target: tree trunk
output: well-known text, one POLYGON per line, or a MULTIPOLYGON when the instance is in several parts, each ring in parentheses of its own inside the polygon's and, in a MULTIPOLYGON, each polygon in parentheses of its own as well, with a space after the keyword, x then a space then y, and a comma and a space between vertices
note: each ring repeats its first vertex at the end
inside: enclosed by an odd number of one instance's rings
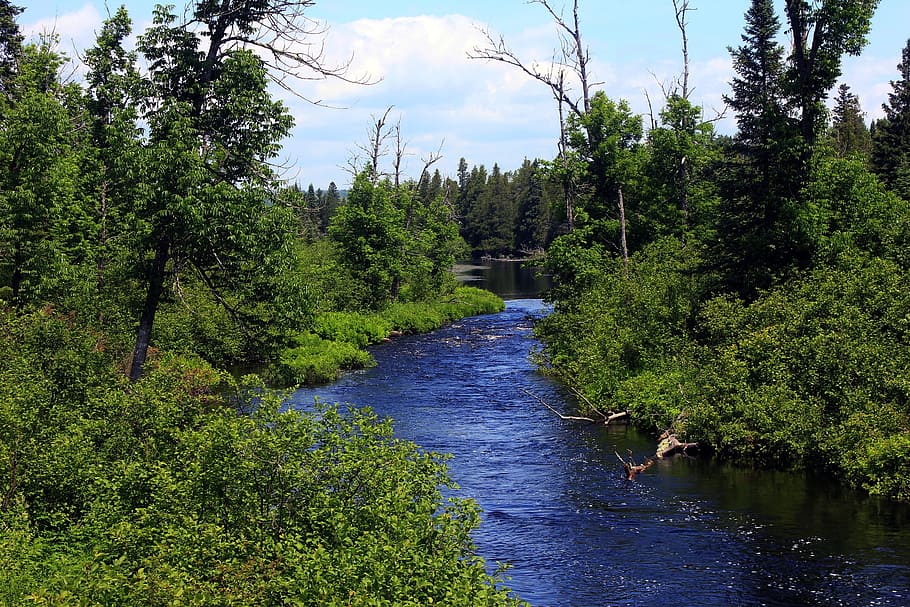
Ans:
POLYGON ((621 185, 618 189, 618 204, 620 219, 620 236, 621 252, 623 260, 624 273, 628 276, 629 257, 628 250, 626 232, 626 219, 625 215, 623 191, 621 185))
POLYGON ((22 303, 20 300, 21 291, 21 287, 23 279, 22 266, 23 261, 22 248, 22 244, 21 240, 17 240, 14 253, 14 257, 13 270, 10 284, 12 301, 15 306, 21 307, 22 303))
POLYGON ((131 381, 135 382, 141 377, 146 359, 154 320, 160 300, 164 282, 166 266, 170 249, 168 237, 162 236, 158 242, 149 278, 147 296, 137 332, 136 341, 129 376, 131 381))

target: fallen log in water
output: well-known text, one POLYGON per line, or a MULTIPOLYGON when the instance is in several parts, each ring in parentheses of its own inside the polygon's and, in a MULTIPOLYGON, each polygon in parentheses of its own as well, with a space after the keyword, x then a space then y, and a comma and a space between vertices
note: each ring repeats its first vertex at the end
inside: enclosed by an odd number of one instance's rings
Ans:
POLYGON ((614 451, 615 454, 623 465, 624 471, 626 476, 626 480, 634 480, 635 476, 652 466, 654 461, 652 458, 648 458, 643 464, 635 464, 632 455, 632 451, 629 449, 629 460, 627 461, 621 457, 618 453, 614 451))
POLYGON ((697 443, 691 442, 681 442, 676 435, 670 431, 666 431, 661 435, 656 454, 656 457, 660 459, 678 453, 687 453, 688 449, 693 448, 697 448, 697 443))
MULTIPOLYGON (((662 459, 678 453, 687 454, 688 450, 698 448, 697 443, 680 441, 674 430, 670 429, 660 435, 655 455, 646 459, 643 464, 635 464, 630 450, 628 461, 615 452, 617 457, 623 465, 623 469, 627 480, 634 480, 635 476, 651 467, 656 459, 662 459)), ((583 394, 573 389, 574 393, 587 404, 589 409, 600 415, 601 419, 595 419, 590 417, 565 415, 561 413, 537 395, 525 389, 520 390, 538 401, 563 420, 570 421, 582 421, 594 424, 601 423, 608 425, 619 420, 629 422, 629 415, 628 411, 615 412, 611 411, 605 413, 597 409, 583 394)))

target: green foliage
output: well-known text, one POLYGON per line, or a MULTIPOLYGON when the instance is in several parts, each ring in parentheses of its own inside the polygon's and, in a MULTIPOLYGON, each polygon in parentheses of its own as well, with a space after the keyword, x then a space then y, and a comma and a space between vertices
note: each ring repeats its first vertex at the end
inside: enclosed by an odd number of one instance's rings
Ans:
POLYGON ((353 284, 348 288, 352 293, 352 303, 358 309, 378 310, 385 306, 392 298, 392 287, 401 277, 405 242, 404 213, 393 205, 389 184, 383 183, 373 184, 366 170, 357 177, 346 201, 338 210, 329 227, 329 233, 338 250, 340 263, 351 273, 353 284))
POLYGON ((784 5, 793 43, 785 79, 785 90, 788 95, 791 108, 798 113, 800 134, 810 149, 826 124, 826 111, 824 101, 840 75, 843 55, 858 56, 866 44, 872 16, 880 0, 831 0, 821 3, 810 2, 806 0, 787 0, 784 5))
MULTIPOLYGON (((628 273, 616 262, 594 282, 567 301, 558 300, 556 313, 539 322, 535 330, 545 343, 543 355, 552 372, 579 386, 593 402, 610 402, 622 407, 637 398, 635 385, 626 383, 647 370, 676 370, 686 359, 687 345, 684 337, 697 309, 697 284, 690 272, 699 258, 692 247, 684 247, 678 239, 668 237, 654 242, 632 257, 628 273)), ((654 421, 667 415, 649 410, 644 417, 654 421)))
POLYGON ((544 162, 525 160, 517 171, 502 171, 497 164, 489 173, 484 165, 469 168, 463 157, 458 166, 458 182, 450 184, 457 192, 455 205, 460 221, 461 234, 475 255, 505 256, 542 250, 553 238, 559 218, 550 208, 555 205, 552 189, 547 187, 547 175, 553 171, 543 169, 544 162))
POLYGON ((250 378, 241 386, 197 360, 163 355, 151 357, 143 380, 128 386, 95 335, 78 327, 67 317, 45 312, 17 316, 5 311, 0 319, 0 480, 0 600, 5 604, 77 605, 262 604, 337 605, 517 605, 474 554, 470 534, 479 522, 476 505, 462 498, 442 496, 441 488, 451 489, 443 458, 394 437, 391 425, 365 409, 342 409, 317 403, 306 413, 285 408, 281 395, 265 392, 250 378))
POLYGON ((387 336, 394 326, 381 315, 374 313, 338 312, 327 312, 318 316, 313 331, 326 340, 346 342, 360 348, 379 342, 387 336))
POLYGON ((284 350, 275 364, 270 378, 281 385, 305 384, 310 385, 325 384, 337 379, 341 371, 359 369, 375 364, 370 354, 351 342, 327 340, 312 334, 302 334, 296 337, 297 346, 284 350))
POLYGON ((889 496, 905 501, 910 501, 910 473, 907 463, 910 458, 910 434, 905 432, 874 440, 858 453, 856 459, 844 462, 846 472, 853 482, 875 495, 889 496))
POLYGON ((93 225, 78 192, 79 139, 75 108, 69 105, 80 97, 77 88, 59 82, 65 58, 55 51, 55 39, 47 37, 23 48, 16 76, 12 83, 12 104, 4 110, 0 128, 0 250, 0 282, 10 288, 10 301, 19 306, 39 303, 72 287, 76 265, 91 255, 91 245, 85 239, 93 225))
POLYGON ((662 124, 648 131, 648 153, 643 172, 646 178, 642 188, 642 199, 637 206, 640 217, 636 223, 636 241, 643 242, 665 235, 673 235, 682 238, 693 228, 704 226, 716 203, 716 184, 710 179, 706 179, 706 173, 712 170, 718 154, 712 125, 701 118, 702 109, 678 96, 671 96, 660 114, 662 124))
MULTIPOLYGON (((642 161, 640 141, 643 135, 642 116, 633 114, 627 101, 613 102, 600 90, 592 97, 590 111, 582 116, 571 114, 567 126, 567 136, 569 148, 581 166, 580 178, 585 196, 576 205, 577 210, 595 222, 619 217, 616 208, 620 191, 627 188, 635 177, 642 161)), ((612 238, 610 242, 618 242, 618 238, 612 238)))
POLYGON ((850 92, 849 85, 843 84, 838 88, 838 93, 832 113, 832 124, 828 134, 836 154, 840 157, 859 156, 868 162, 871 154, 872 140, 868 126, 866 125, 858 96, 850 92))
POLYGON ((910 38, 902 51, 902 59, 898 66, 898 79, 891 81, 892 90, 888 96, 888 100, 883 106, 885 117, 873 124, 874 130, 872 156, 874 170, 891 189, 905 200, 910 199, 910 127, 910 38))
POLYGON ((395 334, 425 333, 438 328, 448 322, 471 315, 494 313, 504 309, 504 301, 488 291, 471 287, 457 287, 453 294, 445 296, 434 302, 392 303, 380 312, 364 313, 339 311, 322 313, 316 319, 312 333, 307 332, 296 336, 295 345, 282 351, 279 360, 270 365, 269 379, 278 385, 313 384, 327 383, 336 379, 342 371, 365 368, 376 363, 364 348, 385 340, 395 334))

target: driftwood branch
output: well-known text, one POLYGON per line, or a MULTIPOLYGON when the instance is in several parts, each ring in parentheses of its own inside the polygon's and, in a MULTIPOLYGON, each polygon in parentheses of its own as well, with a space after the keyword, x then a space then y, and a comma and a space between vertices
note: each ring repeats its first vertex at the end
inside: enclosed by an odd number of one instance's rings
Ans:
POLYGON ((573 393, 587 404, 589 408, 599 415, 602 419, 594 419, 590 417, 580 416, 568 416, 561 413, 538 396, 523 388, 522 391, 538 401, 564 420, 579 421, 586 421, 592 423, 602 423, 606 426, 615 421, 628 419, 629 415, 628 411, 617 412, 609 411, 605 413, 599 410, 581 393, 573 388, 573 393))
POLYGON ((598 421, 587 417, 573 416, 568 416, 564 415, 551 406, 538 396, 527 390, 522 389, 522 392, 534 398, 554 413, 563 420, 578 421, 586 421, 592 423, 598 423, 598 421))
POLYGON ((619 460, 623 465, 624 470, 627 480, 634 480, 636 475, 646 470, 653 465, 654 460, 652 458, 648 458, 643 464, 635 464, 631 450, 629 450, 629 459, 626 460, 616 452, 614 451, 615 454, 619 460))
POLYGON ((686 453, 690 449, 697 448, 697 443, 691 442, 683 442, 679 440, 675 433, 667 431, 661 435, 656 454, 656 457, 660 459, 678 453, 686 453))
POLYGON ((578 390, 574 388, 571 389, 575 396, 581 399, 586 403, 589 408, 598 414, 605 419, 610 417, 598 410, 590 400, 582 393, 578 390))

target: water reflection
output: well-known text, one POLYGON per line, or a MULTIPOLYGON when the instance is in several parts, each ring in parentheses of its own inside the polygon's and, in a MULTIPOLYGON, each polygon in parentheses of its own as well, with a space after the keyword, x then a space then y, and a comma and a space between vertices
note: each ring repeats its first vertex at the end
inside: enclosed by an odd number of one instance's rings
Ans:
POLYGON ((460 263, 454 269, 457 278, 465 283, 492 291, 504 299, 508 300, 540 297, 550 286, 550 277, 542 274, 540 267, 531 262, 488 260, 460 263))

